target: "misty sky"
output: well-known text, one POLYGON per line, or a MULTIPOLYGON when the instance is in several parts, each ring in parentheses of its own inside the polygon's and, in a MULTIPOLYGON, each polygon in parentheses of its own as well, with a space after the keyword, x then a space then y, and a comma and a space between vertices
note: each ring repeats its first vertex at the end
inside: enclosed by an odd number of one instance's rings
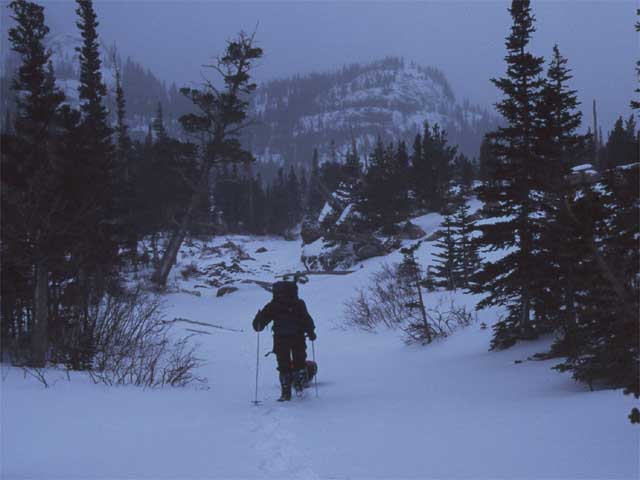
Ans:
MULTIPOLYGON (((499 94, 488 78, 504 74, 504 39, 512 22, 506 10, 510 2, 493 0, 427 1, 421 2, 389 1, 232 2, 178 0, 97 0, 95 4, 100 23, 99 31, 106 44, 116 41, 123 56, 129 55, 144 64, 163 80, 177 82, 179 86, 199 79, 202 65, 224 48, 224 42, 241 29, 252 31, 257 26, 257 37, 266 54, 255 73, 258 80, 333 68, 348 63, 369 61, 389 55, 398 55, 422 64, 440 67, 450 80, 456 96, 488 107, 497 100, 499 94)), ((638 51, 638 37, 634 30, 636 0, 538 0, 531 3, 538 22, 531 47, 535 53, 549 57, 554 43, 558 43, 562 54, 567 57, 574 72, 573 86, 578 89, 585 114, 585 125, 591 125, 591 100, 598 99, 599 120, 604 129, 610 129, 617 115, 630 115, 629 102, 636 84, 634 66, 638 51)), ((54 33, 75 33, 74 1, 44 1, 49 25, 54 33)), ((4 41, 6 34, 6 20, 3 24, 4 41)))

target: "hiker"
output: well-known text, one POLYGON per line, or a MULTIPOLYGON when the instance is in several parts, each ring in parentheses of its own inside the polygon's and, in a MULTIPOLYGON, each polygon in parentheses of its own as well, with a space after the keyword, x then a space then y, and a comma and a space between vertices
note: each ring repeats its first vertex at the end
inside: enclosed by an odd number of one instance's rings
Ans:
POLYGON ((312 342, 316 339, 315 325, 307 310, 305 302, 298 297, 298 288, 296 283, 292 281, 280 281, 273 284, 273 299, 264 307, 258 311, 253 321, 253 327, 255 331, 261 331, 273 320, 272 328, 274 341, 273 350, 276 356, 281 388, 281 396, 277 401, 287 401, 291 399, 291 388, 293 384, 300 393, 315 371, 307 372, 308 368, 306 357, 306 346, 305 333, 312 342))

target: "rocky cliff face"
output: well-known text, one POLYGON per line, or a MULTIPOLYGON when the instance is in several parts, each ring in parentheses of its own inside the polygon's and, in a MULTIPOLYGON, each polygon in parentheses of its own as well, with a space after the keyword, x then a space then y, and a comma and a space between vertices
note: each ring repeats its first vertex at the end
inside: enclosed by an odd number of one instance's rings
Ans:
POLYGON ((309 164, 314 148, 318 148, 321 161, 334 157, 339 160, 355 141, 361 156, 371 151, 379 134, 385 141, 405 139, 410 145, 416 133, 421 130, 424 122, 437 123, 448 132, 450 143, 459 145, 461 151, 470 157, 476 156, 483 134, 497 126, 497 118, 483 109, 465 102, 458 102, 444 74, 435 68, 419 66, 399 58, 388 58, 365 65, 352 65, 330 73, 317 73, 302 77, 298 76, 268 83, 259 88, 251 103, 252 115, 258 123, 248 131, 244 140, 260 161, 286 164, 309 164))

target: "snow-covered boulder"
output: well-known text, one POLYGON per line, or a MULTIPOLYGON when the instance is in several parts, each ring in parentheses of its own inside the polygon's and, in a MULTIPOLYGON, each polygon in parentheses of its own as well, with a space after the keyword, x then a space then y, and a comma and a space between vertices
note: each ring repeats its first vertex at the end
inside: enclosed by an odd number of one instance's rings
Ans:
POLYGON ((353 243, 349 242, 344 242, 328 241, 324 239, 319 239, 311 244, 304 246, 302 251, 301 260, 307 269, 312 270, 323 270, 330 271, 339 268, 346 268, 353 265, 357 260, 354 248, 353 243))

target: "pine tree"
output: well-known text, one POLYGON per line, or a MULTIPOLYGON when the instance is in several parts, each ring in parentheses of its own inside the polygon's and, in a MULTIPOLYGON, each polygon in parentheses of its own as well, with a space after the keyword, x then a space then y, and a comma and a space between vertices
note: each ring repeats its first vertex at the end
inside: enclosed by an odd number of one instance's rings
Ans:
POLYGON ((440 236, 435 244, 435 248, 439 249, 438 253, 432 254, 435 258, 432 273, 435 279, 436 286, 442 287, 448 290, 454 290, 459 287, 459 279, 458 275, 459 271, 458 265, 459 261, 457 243, 456 227, 451 210, 445 210, 444 217, 440 231, 440 236))
POLYGON ((409 195, 410 187, 410 158, 404 141, 399 141, 394 156, 394 162, 392 170, 393 208, 399 218, 407 216, 410 210, 411 206, 409 195))
POLYGON ((570 90, 567 84, 572 77, 567 65, 567 60, 562 57, 556 44, 553 49, 553 54, 547 74, 547 78, 538 107, 538 150, 540 170, 547 179, 543 190, 545 220, 542 225, 540 239, 539 265, 545 272, 535 285, 538 300, 534 307, 539 330, 553 330, 560 327, 564 333, 564 337, 556 347, 564 348, 572 343, 571 336, 577 321, 575 307, 575 291, 576 277, 575 266, 581 260, 572 256, 580 250, 575 248, 574 236, 576 232, 568 217, 567 206, 574 195, 569 180, 570 168, 580 161, 587 152, 586 137, 577 133, 581 123, 582 114, 577 108, 579 104, 575 90, 570 90))
POLYGON ((33 317, 29 333, 30 341, 29 364, 42 368, 47 362, 49 318, 49 280, 53 261, 61 252, 55 249, 64 228, 60 221, 65 212, 60 210, 60 177, 54 152, 59 111, 65 95, 56 87, 51 60, 51 51, 45 48, 45 39, 49 32, 45 22, 43 7, 31 2, 19 0, 9 3, 15 25, 8 31, 12 49, 20 56, 21 62, 12 86, 17 95, 14 148, 7 150, 3 147, 3 164, 2 193, 3 217, 7 216, 15 221, 11 224, 3 224, 3 261, 19 266, 20 262, 29 266, 29 276, 33 275, 30 285, 33 295, 30 300, 33 317), (8 249, 12 249, 18 258, 4 256, 8 249))
POLYGON ((566 361, 556 367, 560 371, 570 370, 574 378, 592 385, 602 384, 615 388, 625 388, 626 392, 640 395, 640 388, 638 384, 640 357, 637 339, 640 334, 638 320, 640 290, 637 282, 640 260, 637 232, 639 228, 640 209, 638 202, 640 180, 638 163, 628 168, 620 169, 602 184, 583 188, 570 213, 575 226, 583 231, 576 246, 583 253, 577 266, 577 284, 575 300, 578 320, 573 337, 572 349, 568 349, 566 361))
POLYGON ((443 208, 446 203, 452 177, 453 164, 457 149, 457 147, 449 146, 446 132, 437 124, 432 127, 430 135, 425 135, 424 138, 423 154, 427 157, 431 158, 432 172, 430 189, 431 195, 431 210, 438 211, 443 208))
POLYGON ((454 275, 458 280, 460 287, 469 289, 471 286, 471 280, 480 267, 480 259, 478 253, 477 243, 474 239, 473 233, 476 229, 475 223, 472 219, 469 213, 470 207, 465 196, 456 201, 453 222, 456 238, 454 256, 455 260, 454 275))
MULTIPOLYGON (((635 93, 637 94, 636 99, 630 102, 631 108, 636 110, 640 109, 640 101, 637 100, 637 96, 640 95, 640 88, 636 88, 635 93)), ((636 63, 636 74, 638 82, 640 82, 640 59, 636 63)), ((640 32, 640 21, 636 21, 635 28, 636 32, 640 32)), ((636 9, 636 15, 640 17, 640 9, 636 9)))
POLYGON ((475 281, 487 295, 479 304, 479 308, 495 305, 507 305, 508 317, 496 325, 492 348, 506 348, 516 342, 518 338, 530 337, 531 333, 530 315, 532 302, 531 280, 539 277, 534 241, 539 227, 535 217, 541 207, 536 193, 540 188, 541 179, 537 168, 536 143, 536 108, 544 81, 539 78, 542 69, 543 59, 528 52, 527 48, 531 35, 535 31, 534 20, 528 0, 514 0, 509 11, 514 21, 507 42, 507 73, 505 77, 491 80, 506 96, 496 106, 507 122, 507 126, 500 128, 490 136, 497 163, 492 182, 479 188, 479 197, 484 203, 483 213, 487 217, 496 218, 495 222, 481 225, 480 246, 496 250, 510 247, 510 251, 499 260, 485 263, 483 268, 477 275, 475 281))
POLYGON ((423 135, 417 135, 414 142, 412 160, 411 176, 413 181, 413 188, 417 205, 419 208, 433 209, 433 185, 435 184, 434 175, 434 169, 432 163, 433 159, 429 149, 431 134, 429 124, 425 122, 423 131, 423 135))
POLYGON ((422 137, 420 133, 417 133, 414 139, 410 161, 409 173, 410 179, 410 189, 409 194, 414 208, 417 207, 422 208, 425 200, 420 197, 418 192, 424 193, 422 185, 423 180, 421 175, 418 175, 422 166, 423 157, 422 152, 422 137))
POLYGON ((79 92, 81 119, 79 134, 86 159, 82 174, 85 188, 78 194, 82 197, 81 202, 92 205, 91 211, 86 220, 87 234, 82 241, 76 243, 75 253, 78 263, 78 276, 84 296, 82 300, 84 315, 81 337, 91 338, 91 326, 86 318, 88 313, 89 302, 97 302, 104 291, 107 276, 111 274, 118 261, 118 250, 112 226, 115 214, 113 201, 114 193, 113 151, 111 141, 112 132, 108 122, 108 113, 103 103, 103 99, 106 95, 106 87, 102 80, 100 52, 97 31, 98 22, 91 0, 77 0, 76 12, 78 16, 77 26, 82 37, 82 46, 75 48, 79 55, 80 73, 79 92))
POLYGON ((285 189, 287 198, 287 228, 291 228, 298 224, 302 216, 302 198, 300 184, 293 165, 291 165, 287 176, 285 189))
POLYGON ((399 195, 406 195, 406 191, 400 192, 397 180, 397 174, 396 151, 392 144, 385 147, 379 136, 373 152, 370 156, 369 166, 364 176, 361 191, 356 208, 366 223, 373 229, 382 227, 385 231, 392 231, 395 222, 399 221, 400 215, 397 209, 399 195))
POLYGON ((228 42, 226 50, 213 68, 222 75, 224 87, 218 89, 209 81, 202 90, 189 88, 181 88, 181 93, 191 100, 199 112, 183 115, 179 120, 186 133, 199 136, 205 140, 205 146, 202 150, 197 172, 193 176, 196 180, 192 193, 178 226, 173 231, 161 261, 154 274, 154 281, 161 285, 165 284, 190 225, 208 189, 211 168, 217 163, 224 160, 243 161, 250 161, 254 160, 250 153, 242 149, 238 138, 247 117, 248 97, 258 87, 250 80, 250 72, 254 62, 262 56, 262 49, 255 46, 255 38, 241 32, 236 39, 228 42))
POLYGON ((158 102, 156 113, 156 115, 152 123, 152 129, 155 135, 156 143, 162 144, 166 144, 169 138, 164 124, 164 119, 163 110, 161 102, 158 102))
POLYGON ((634 116, 632 114, 625 123, 621 116, 616 120, 613 130, 609 134, 605 148, 604 155, 604 162, 601 168, 605 171, 622 165, 626 165, 638 161, 638 145, 636 135, 636 125, 634 116))
POLYGON ((311 216, 315 216, 321 209, 324 203, 324 197, 322 189, 320 174, 320 169, 318 155, 318 150, 314 148, 313 153, 311 170, 308 188, 307 213, 311 216))
POLYGON ((88 148, 92 155, 107 155, 111 149, 110 137, 111 133, 107 120, 108 113, 103 104, 103 99, 106 95, 106 87, 102 80, 99 44, 97 30, 98 24, 92 0, 77 0, 77 7, 76 12, 79 18, 77 24, 83 39, 82 46, 75 48, 79 55, 80 71, 80 83, 79 87, 80 107, 83 117, 84 133, 89 134, 88 141, 88 148))
POLYGON ((478 162, 479 164, 479 178, 483 183, 492 182, 492 179, 496 177, 496 171, 497 161, 493 151, 490 137, 485 136, 481 142, 478 162))

